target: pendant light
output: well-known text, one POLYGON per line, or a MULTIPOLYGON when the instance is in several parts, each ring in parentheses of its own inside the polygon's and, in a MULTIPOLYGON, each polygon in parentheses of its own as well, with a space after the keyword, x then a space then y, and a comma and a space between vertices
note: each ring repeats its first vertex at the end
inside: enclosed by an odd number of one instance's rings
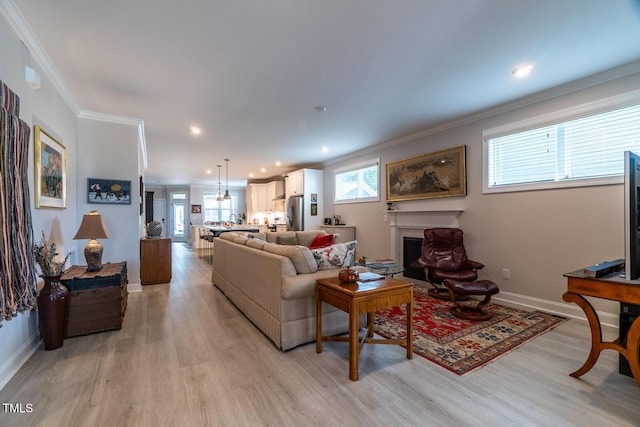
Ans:
POLYGON ((226 185, 226 189, 225 193, 223 197, 224 200, 231 200, 231 196, 230 196, 228 188, 229 184, 228 175, 228 165, 229 159, 224 159, 226 163, 226 181, 227 179, 226 185))
POLYGON ((218 183, 218 190, 217 194, 216 201, 220 202, 223 201, 223 197, 221 191, 221 165, 217 165, 218 171, 219 180, 218 183))

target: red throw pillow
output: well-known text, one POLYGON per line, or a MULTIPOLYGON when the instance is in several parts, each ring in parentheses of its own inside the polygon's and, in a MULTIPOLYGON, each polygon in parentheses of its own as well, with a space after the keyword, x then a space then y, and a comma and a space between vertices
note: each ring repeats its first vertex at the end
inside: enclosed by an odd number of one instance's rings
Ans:
POLYGON ((333 243, 334 238, 333 234, 325 234, 327 235, 318 234, 314 239, 312 243, 310 244, 309 249, 317 249, 327 247, 332 245, 333 243))

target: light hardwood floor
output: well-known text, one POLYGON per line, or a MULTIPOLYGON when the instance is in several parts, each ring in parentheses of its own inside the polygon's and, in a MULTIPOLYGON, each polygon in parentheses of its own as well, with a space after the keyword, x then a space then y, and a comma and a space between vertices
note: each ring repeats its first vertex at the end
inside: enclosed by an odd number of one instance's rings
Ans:
POLYGON ((403 348, 392 346, 365 346, 360 357, 360 381, 349 381, 347 346, 343 343, 325 342, 323 354, 316 354, 314 343, 281 353, 210 283, 210 266, 181 244, 173 244, 173 279, 171 283, 144 287, 143 292, 130 294, 123 329, 65 340, 63 348, 53 351, 38 350, 0 393, 0 403, 32 405, 32 413, 10 414, 0 409, 0 426, 360 426, 640 426, 640 389, 631 378, 617 374, 617 353, 605 350, 595 367, 580 380, 567 374, 580 367, 587 355, 590 340, 587 325, 574 319, 522 346, 485 367, 460 377, 418 356, 409 361, 403 348))

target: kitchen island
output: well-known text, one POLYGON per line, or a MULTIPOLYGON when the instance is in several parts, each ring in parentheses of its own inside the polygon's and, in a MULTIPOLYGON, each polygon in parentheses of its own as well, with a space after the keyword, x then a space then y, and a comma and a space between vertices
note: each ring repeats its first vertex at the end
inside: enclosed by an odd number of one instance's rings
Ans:
POLYGON ((232 226, 206 226, 210 230, 214 237, 219 237, 221 233, 228 232, 259 232, 258 227, 253 227, 246 225, 236 225, 232 226))

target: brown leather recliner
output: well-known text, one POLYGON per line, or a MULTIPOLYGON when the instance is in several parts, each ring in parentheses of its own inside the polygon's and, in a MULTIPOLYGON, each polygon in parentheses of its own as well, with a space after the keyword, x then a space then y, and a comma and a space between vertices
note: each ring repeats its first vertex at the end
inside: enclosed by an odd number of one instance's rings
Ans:
MULTIPOLYGON (((428 291, 431 296, 441 299, 449 299, 447 287, 441 287, 443 280, 450 279, 462 282, 473 282, 478 278, 477 270, 484 268, 482 263, 468 259, 463 242, 463 230, 456 228, 430 228, 424 230, 424 236, 421 257, 418 262, 425 268, 426 279, 434 286, 428 291)), ((455 299, 467 299, 467 295, 459 295, 455 299)))

